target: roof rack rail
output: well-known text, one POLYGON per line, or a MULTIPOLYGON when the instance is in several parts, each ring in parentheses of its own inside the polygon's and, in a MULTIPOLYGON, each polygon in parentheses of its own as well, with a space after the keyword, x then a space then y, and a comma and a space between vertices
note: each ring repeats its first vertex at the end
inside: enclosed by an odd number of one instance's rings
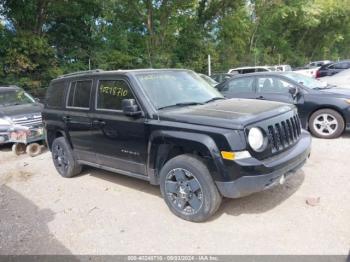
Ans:
POLYGON ((57 78, 63 78, 76 75, 85 74, 89 74, 90 72, 90 74, 98 72, 102 72, 105 70, 99 69, 95 69, 93 70, 79 71, 75 72, 62 75, 57 78))

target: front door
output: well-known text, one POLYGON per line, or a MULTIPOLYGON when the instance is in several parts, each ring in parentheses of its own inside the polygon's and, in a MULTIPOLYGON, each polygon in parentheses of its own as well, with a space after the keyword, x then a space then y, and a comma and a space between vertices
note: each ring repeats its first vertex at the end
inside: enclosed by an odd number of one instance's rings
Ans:
POLYGON ((96 90, 94 111, 91 115, 92 123, 92 139, 98 163, 103 166, 130 172, 139 175, 146 175, 146 159, 147 145, 145 125, 145 119, 143 116, 137 117, 126 116, 122 110, 122 99, 136 99, 127 80, 122 78, 100 78, 97 83, 96 90))
POLYGON ((256 95, 256 99, 275 101, 293 104, 295 104, 295 99, 290 92, 290 87, 291 89, 294 85, 284 80, 277 77, 271 76, 260 76, 257 78, 256 87, 257 92, 256 95))

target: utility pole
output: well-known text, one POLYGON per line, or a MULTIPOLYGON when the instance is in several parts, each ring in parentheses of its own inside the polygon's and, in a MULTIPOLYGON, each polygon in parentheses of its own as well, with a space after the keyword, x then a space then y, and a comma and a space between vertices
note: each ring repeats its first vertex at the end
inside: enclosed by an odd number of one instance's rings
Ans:
POLYGON ((90 71, 91 69, 91 62, 90 57, 88 61, 89 69, 90 71))
POLYGON ((208 75, 211 76, 211 57, 209 53, 208 56, 208 75))

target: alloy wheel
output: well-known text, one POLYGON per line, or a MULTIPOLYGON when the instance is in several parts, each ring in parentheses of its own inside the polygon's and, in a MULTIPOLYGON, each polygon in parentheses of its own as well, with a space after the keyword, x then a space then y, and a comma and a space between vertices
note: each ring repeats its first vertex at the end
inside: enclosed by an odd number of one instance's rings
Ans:
POLYGON ((173 207, 177 210, 182 213, 189 214, 193 214, 197 212, 201 208, 203 204, 203 195, 202 188, 199 182, 190 171, 182 168, 177 168, 172 170, 167 174, 165 184, 165 192, 173 207))
POLYGON ((69 163, 68 157, 67 156, 63 148, 58 144, 53 148, 52 153, 53 151, 53 159, 55 162, 57 167, 61 173, 68 169, 69 163))
POLYGON ((314 119, 313 125, 316 132, 320 135, 325 136, 329 136, 333 134, 337 129, 339 125, 339 124, 337 120, 333 115, 323 113, 325 114, 321 114, 314 119))

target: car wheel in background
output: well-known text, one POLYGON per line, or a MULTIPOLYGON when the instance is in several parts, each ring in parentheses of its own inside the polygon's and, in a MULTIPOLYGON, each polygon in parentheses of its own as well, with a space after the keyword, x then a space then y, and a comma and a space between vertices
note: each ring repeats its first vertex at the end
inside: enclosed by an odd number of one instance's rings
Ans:
POLYGON ((317 111, 312 114, 309 120, 309 128, 312 134, 317 137, 322 138, 330 139, 339 137, 343 133, 345 125, 343 117, 336 111, 331 109, 322 109, 317 111))

